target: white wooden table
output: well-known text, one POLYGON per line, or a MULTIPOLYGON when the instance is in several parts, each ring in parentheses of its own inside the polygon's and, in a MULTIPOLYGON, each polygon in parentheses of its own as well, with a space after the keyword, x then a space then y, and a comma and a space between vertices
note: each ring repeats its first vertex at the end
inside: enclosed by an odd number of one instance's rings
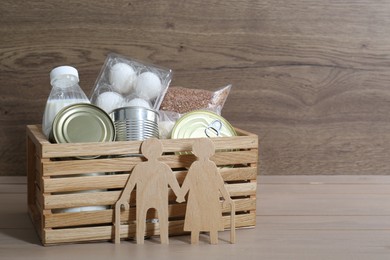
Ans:
POLYGON ((255 229, 237 230, 237 244, 229 244, 229 231, 219 233, 219 245, 209 245, 207 235, 201 235, 200 245, 191 245, 189 236, 170 237, 170 245, 161 245, 158 238, 147 239, 144 245, 138 245, 130 241, 123 241, 118 245, 108 242, 64 245, 45 247, 41 246, 27 213, 26 177, 0 177, 0 259, 51 259, 55 260, 66 259, 175 259, 333 259, 390 259, 390 176, 259 176, 257 211, 257 225, 255 229))

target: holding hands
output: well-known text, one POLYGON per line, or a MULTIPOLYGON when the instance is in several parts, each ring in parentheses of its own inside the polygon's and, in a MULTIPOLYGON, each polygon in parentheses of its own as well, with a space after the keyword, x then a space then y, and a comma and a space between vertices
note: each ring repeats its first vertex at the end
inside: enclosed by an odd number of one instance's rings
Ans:
POLYGON ((180 189, 176 194, 177 198, 176 201, 177 203, 181 203, 185 202, 185 198, 182 190, 180 189))
POLYGON ((185 200, 184 196, 179 196, 178 198, 177 196, 176 202, 181 203, 185 202, 185 200))

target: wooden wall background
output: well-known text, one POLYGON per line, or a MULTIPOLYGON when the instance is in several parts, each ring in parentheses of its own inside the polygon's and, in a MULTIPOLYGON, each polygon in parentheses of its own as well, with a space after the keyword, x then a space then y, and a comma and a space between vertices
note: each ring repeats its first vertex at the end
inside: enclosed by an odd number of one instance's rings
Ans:
POLYGON ((0 175, 25 175, 25 125, 40 123, 46 100, 50 90, 49 73, 53 67, 65 64, 73 65, 79 70, 82 89, 89 94, 107 54, 113 52, 170 68, 175 72, 172 84, 212 90, 233 83, 233 88, 222 114, 236 126, 259 134, 260 143, 260 174, 390 174, 390 1, 382 0, 262 0, 188 0, 184 1, 162 0, 126 0, 101 1, 83 0, 41 1, 1 0, 0 5, 0 85, 1 89, 0 108, 0 175))

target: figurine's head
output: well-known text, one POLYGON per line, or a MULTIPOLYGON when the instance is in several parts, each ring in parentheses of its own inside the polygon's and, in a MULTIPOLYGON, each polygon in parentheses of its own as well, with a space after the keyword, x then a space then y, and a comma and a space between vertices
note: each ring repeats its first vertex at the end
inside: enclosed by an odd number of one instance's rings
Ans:
POLYGON ((193 145, 192 151, 198 158, 202 159, 206 159, 211 157, 215 152, 215 148, 213 142, 208 138, 203 138, 196 140, 193 145))
POLYGON ((162 155, 163 149, 162 143, 156 138, 151 138, 144 140, 141 147, 141 151, 144 156, 149 160, 156 159, 160 157, 162 155))

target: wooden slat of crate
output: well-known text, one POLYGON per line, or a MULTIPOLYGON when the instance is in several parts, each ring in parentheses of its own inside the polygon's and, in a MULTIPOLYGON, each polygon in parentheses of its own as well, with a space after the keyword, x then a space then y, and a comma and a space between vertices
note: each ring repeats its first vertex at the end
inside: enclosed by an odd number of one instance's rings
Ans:
POLYGON ((41 240, 43 239, 43 231, 44 225, 43 220, 44 222, 43 214, 43 210, 35 204, 36 205, 29 205, 28 212, 29 214, 35 229, 38 235, 41 240))
POLYGON ((44 169, 44 176, 55 176, 88 173, 107 172, 128 171, 132 170, 135 165, 143 160, 139 157, 124 157, 122 158, 110 158, 87 160, 79 160, 55 161, 49 161, 43 165, 44 169))
MULTIPOLYGON (((57 161, 48 161, 43 163, 43 176, 54 176, 86 173, 105 172, 130 171, 136 165, 142 161, 142 157, 123 157, 121 158, 109 158, 89 160, 79 160, 57 161)), ((211 159, 218 165, 230 165, 246 163, 256 163, 258 159, 258 151, 254 148, 253 150, 239 151, 229 151, 216 153, 211 159)), ((196 158, 192 155, 165 155, 160 158, 159 161, 166 163, 172 168, 189 167, 196 158)))
MULTIPOLYGON (((59 229, 44 229, 44 244, 54 244, 70 242, 95 241, 104 240, 111 240, 113 237, 113 226, 100 226, 96 227, 73 228, 59 229)), ((254 221, 256 216, 252 213, 236 215, 236 227, 250 227, 254 225, 254 221)), ((184 220, 169 221, 169 234, 174 235, 183 234, 184 220)), ((129 224, 127 225, 121 225, 120 234, 121 238, 135 237, 135 224, 129 224)), ((145 234, 147 236, 159 235, 159 227, 158 223, 147 223, 145 234)), ((223 218, 225 228, 230 228, 230 215, 223 218)))
MULTIPOLYGON (((93 211, 66 213, 46 214, 44 217, 44 226, 48 228, 68 227, 77 226, 103 224, 109 224, 113 222, 113 209, 106 209, 108 210, 93 211)), ((256 200, 252 198, 246 198, 244 199, 235 199, 236 207, 236 212, 243 211, 250 211, 256 208, 256 200)), ((169 205, 169 216, 172 218, 184 217, 186 206, 185 203, 169 205)), ((121 212, 121 221, 124 222, 135 221, 135 208, 131 208, 130 211, 126 210, 121 212)), ((148 211, 147 219, 157 218, 158 217, 155 211, 148 211)), ((230 213, 230 206, 223 207, 222 202, 221 205, 223 212, 230 213)))
POLYGON ((34 205, 35 203, 35 185, 34 185, 36 178, 36 151, 35 146, 32 140, 27 135, 27 139, 26 146, 27 152, 30 156, 27 157, 27 172, 28 184, 27 188, 28 196, 28 205, 34 205))
MULTIPOLYGON (((43 179, 43 192, 47 193, 56 192, 66 192, 86 190, 103 189, 108 189, 123 188, 130 174, 123 173, 125 174, 106 175, 98 176, 87 176, 67 178, 47 178, 43 179)), ((256 180, 257 174, 257 168, 253 167, 244 167, 240 168, 224 168, 220 170, 222 176, 225 181, 254 180, 256 180)), ((187 171, 173 171, 178 181, 180 185, 187 174, 187 171)))
POLYGON ((44 196, 41 190, 40 189, 36 189, 35 194, 35 203, 39 208, 43 210, 44 208, 45 210, 44 205, 44 196))
POLYGON ((126 183, 130 174, 122 174, 109 175, 93 176, 89 176, 65 178, 49 178, 44 180, 44 191, 48 193, 59 192, 69 192, 87 190, 106 189, 110 189, 123 188, 126 183))
POLYGON ((42 132, 42 131, 38 125, 28 125, 27 128, 27 137, 34 143, 36 151, 37 154, 40 155, 42 154, 42 145, 45 144, 50 144, 42 132))
MULTIPOLYGON (((132 141, 130 146, 128 142, 123 141, 121 142, 108 142, 103 146, 98 143, 80 143, 58 144, 52 144, 48 143, 42 144, 42 158, 51 158, 62 157, 81 156, 104 155, 112 155, 135 154, 140 153, 140 147, 143 142, 137 141, 132 141)), ((239 136, 233 137, 214 138, 213 141, 217 150, 236 149, 253 149, 257 147, 257 138, 250 136, 239 136)), ((166 139, 161 141, 164 147, 163 152, 178 152, 191 151, 194 140, 192 139, 166 139)))
MULTIPOLYGON (((42 133, 40 125, 29 125, 27 128, 27 134, 38 149, 38 154, 42 154, 42 158, 69 157, 95 155, 118 155, 135 153, 139 153, 140 149, 141 141, 132 141, 130 146, 128 142, 119 142, 105 143, 104 146, 98 143, 51 144, 42 133)), ((257 136, 241 129, 236 128, 237 133, 241 136, 218 138, 213 139, 216 149, 256 149, 258 146, 257 136)), ((192 139, 167 139, 161 140, 164 148, 164 152, 190 151, 194 140, 192 139)))
MULTIPOLYGON (((49 209, 66 208, 88 206, 92 206, 111 205, 115 204, 121 195, 121 191, 103 191, 99 192, 83 193, 61 194, 59 195, 43 194, 43 205, 44 209, 49 209)), ((255 195, 256 193, 257 184, 254 182, 250 182, 248 183, 226 184, 226 188, 232 197, 237 196, 246 196, 255 195)), ((171 190, 169 196, 169 200, 174 200, 176 197, 171 190)), ((134 203, 135 193, 133 193, 131 197, 131 203, 134 203)))
POLYGON ((39 185, 39 181, 41 177, 39 169, 40 166, 37 157, 38 157, 37 153, 40 152, 40 145, 38 141, 34 137, 31 133, 27 133, 26 150, 27 148, 27 187, 28 201, 27 199, 28 207, 28 212, 38 235, 41 240, 43 240, 43 230, 44 226, 43 219, 43 210, 39 207, 38 202, 38 198, 37 194, 41 196, 41 191, 39 185))

